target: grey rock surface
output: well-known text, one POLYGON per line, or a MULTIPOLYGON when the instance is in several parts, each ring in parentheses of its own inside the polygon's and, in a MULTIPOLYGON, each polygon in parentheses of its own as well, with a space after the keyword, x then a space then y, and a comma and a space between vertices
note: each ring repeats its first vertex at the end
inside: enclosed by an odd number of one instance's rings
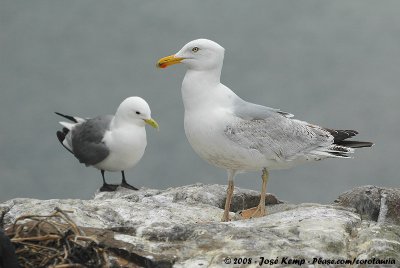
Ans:
POLYGON ((335 200, 335 203, 342 206, 354 208, 363 219, 381 222, 385 222, 397 224, 400 222, 400 188, 387 188, 368 185, 366 186, 358 187, 342 194, 335 200))
MULTIPOLYGON (((400 252, 399 189, 387 189, 370 186, 361 187, 342 194, 333 205, 309 204, 294 205, 282 202, 272 195, 267 195, 267 209, 269 214, 265 217, 247 220, 239 220, 239 215, 232 212, 233 221, 226 223, 220 223, 227 186, 195 184, 166 190, 142 189, 133 192, 124 188, 112 193, 106 192, 98 193, 90 200, 55 199, 51 200, 41 200, 21 198, 11 200, 0 204, 0 223, 7 226, 13 223, 17 217, 26 214, 49 214, 56 207, 74 212, 69 215, 79 226, 104 229, 129 252, 134 252, 149 259, 148 266, 201 267, 259 267, 260 256, 265 258, 264 263, 278 261, 273 267, 296 267, 301 261, 305 261, 303 267, 342 267, 329 262, 333 260, 371 260, 370 264, 354 263, 352 267, 378 267, 375 260, 388 260, 390 264, 384 267, 398 267, 400 263, 400 252), (371 264, 374 257, 376 264, 371 264), (231 261, 229 265, 224 263, 231 261)), ((259 199, 259 192, 235 188, 233 210, 236 212, 256 205, 259 199)))

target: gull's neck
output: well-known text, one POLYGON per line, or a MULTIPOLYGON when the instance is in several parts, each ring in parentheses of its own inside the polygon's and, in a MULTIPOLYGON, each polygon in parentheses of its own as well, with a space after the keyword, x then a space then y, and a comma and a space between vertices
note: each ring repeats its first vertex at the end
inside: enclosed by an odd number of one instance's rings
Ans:
POLYGON ((117 129, 123 127, 138 127, 138 128, 142 127, 144 128, 145 127, 145 123, 144 121, 140 119, 136 119, 128 118, 129 117, 125 114, 117 110, 117 111, 111 122, 110 127, 110 129, 117 129))
POLYGON ((222 69, 222 65, 220 68, 219 66, 214 68, 205 70, 192 69, 188 69, 187 71, 184 79, 196 80, 198 82, 205 83, 213 85, 214 84, 219 84, 220 82, 221 73, 222 69))
POLYGON ((227 95, 235 94, 222 84, 220 82, 221 68, 214 68, 216 69, 202 70, 188 69, 185 75, 184 79, 182 83, 182 96, 184 105, 186 111, 200 107, 204 104, 217 103, 221 104, 225 103, 227 95))

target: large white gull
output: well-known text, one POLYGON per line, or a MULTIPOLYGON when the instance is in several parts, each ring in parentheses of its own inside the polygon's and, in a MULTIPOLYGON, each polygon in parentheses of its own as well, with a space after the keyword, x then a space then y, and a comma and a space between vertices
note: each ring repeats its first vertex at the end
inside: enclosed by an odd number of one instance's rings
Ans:
POLYGON ((242 211, 241 215, 245 218, 265 216, 266 212, 265 207, 265 199, 268 176, 268 170, 289 168, 301 163, 319 160, 327 158, 349 158, 349 154, 356 148, 373 146, 371 142, 345 140, 359 133, 353 130, 338 130, 328 129, 292 118, 293 115, 279 110, 251 103, 243 100, 227 87, 221 83, 220 79, 224 56, 224 48, 215 42, 207 39, 198 39, 188 43, 176 54, 158 60, 157 67, 164 68, 174 64, 182 63, 188 67, 182 83, 182 96, 185 110, 184 123, 185 132, 189 142, 197 154, 211 164, 227 170, 228 174, 228 183, 226 203, 222 221, 229 221, 229 211, 234 189, 234 178, 237 173, 249 171, 262 171, 262 186, 260 202, 257 207, 242 211))
POLYGON ((79 161, 87 166, 92 166, 100 170, 103 181, 103 185, 99 191, 113 191, 119 186, 106 183, 104 176, 104 171, 120 171, 122 175, 122 181, 120 186, 134 190, 139 190, 126 182, 124 171, 136 165, 140 160, 144 154, 147 143, 145 124, 148 124, 155 128, 159 128, 157 122, 151 118, 151 112, 149 106, 145 100, 139 97, 127 97, 119 106, 114 116, 112 115, 98 116, 94 118, 81 118, 55 113, 68 119, 73 122, 59 122, 63 127, 62 131, 57 131, 57 136, 62 145, 76 157, 79 161))

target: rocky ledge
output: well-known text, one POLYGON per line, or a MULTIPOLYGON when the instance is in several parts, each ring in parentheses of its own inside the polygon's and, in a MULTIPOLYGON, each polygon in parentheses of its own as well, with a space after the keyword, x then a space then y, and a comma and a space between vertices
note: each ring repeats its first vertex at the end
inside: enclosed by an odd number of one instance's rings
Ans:
POLYGON ((354 261, 353 267, 381 267, 384 260, 388 267, 400 267, 400 188, 381 188, 373 186, 365 186, 356 188, 341 195, 331 205, 311 204, 291 204, 280 201, 269 193, 266 199, 268 213, 266 217, 240 221, 237 211, 255 206, 259 199, 259 192, 236 188, 232 208, 233 221, 226 223, 220 223, 227 186, 195 184, 166 190, 142 189, 135 191, 120 189, 115 192, 99 192, 90 200, 61 199, 45 200, 18 198, 0 204, 0 227, 7 229, 21 215, 32 214, 43 215, 52 213, 57 208, 71 212, 69 217, 106 248, 119 252, 130 264, 123 267, 242 267, 258 267, 260 263, 282 267, 297 266, 302 263, 307 267, 338 267, 334 262, 354 261))

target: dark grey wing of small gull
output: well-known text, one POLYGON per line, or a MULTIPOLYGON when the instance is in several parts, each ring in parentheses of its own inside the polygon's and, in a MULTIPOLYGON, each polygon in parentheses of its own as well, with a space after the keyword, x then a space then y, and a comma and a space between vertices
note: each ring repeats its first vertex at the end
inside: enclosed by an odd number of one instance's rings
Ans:
POLYGON ((280 114, 281 115, 288 118, 293 117, 293 115, 289 113, 284 112, 278 109, 268 107, 252 103, 245 101, 239 97, 237 97, 234 101, 234 114, 239 117, 246 120, 259 119, 264 119, 269 117, 272 115, 280 114))
POLYGON ((81 124, 72 129, 71 137, 71 141, 74 154, 78 160, 86 165, 94 165, 104 160, 109 154, 109 149, 102 140, 106 131, 110 129, 110 123, 114 116, 109 115, 105 116, 99 116, 92 119, 89 119, 81 124))

